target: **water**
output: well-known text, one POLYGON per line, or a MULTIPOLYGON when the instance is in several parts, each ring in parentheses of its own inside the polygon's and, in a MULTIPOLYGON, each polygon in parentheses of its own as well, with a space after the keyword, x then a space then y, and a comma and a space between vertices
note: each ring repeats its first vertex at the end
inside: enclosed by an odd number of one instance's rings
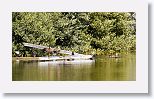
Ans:
POLYGON ((93 60, 72 61, 71 62, 59 61, 42 62, 32 61, 12 61, 12 80, 15 81, 132 81, 136 80, 136 58, 135 54, 126 54, 128 55, 124 55, 120 58, 110 58, 102 56, 98 56, 93 60))

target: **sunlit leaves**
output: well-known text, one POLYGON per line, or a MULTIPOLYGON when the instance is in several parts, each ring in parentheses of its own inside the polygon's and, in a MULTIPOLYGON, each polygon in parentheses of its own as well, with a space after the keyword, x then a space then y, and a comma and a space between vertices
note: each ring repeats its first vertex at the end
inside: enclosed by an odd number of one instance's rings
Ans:
POLYGON ((13 52, 16 50, 23 50, 24 48, 22 44, 24 42, 32 43, 42 45, 54 47, 60 46, 63 49, 73 50, 76 52, 84 53, 98 51, 98 52, 103 51, 109 51, 114 52, 118 51, 118 52, 123 50, 127 51, 131 50, 135 50, 136 42, 136 35, 135 37, 136 31, 136 22, 135 13, 131 12, 77 12, 13 12, 12 15, 12 28, 13 52))

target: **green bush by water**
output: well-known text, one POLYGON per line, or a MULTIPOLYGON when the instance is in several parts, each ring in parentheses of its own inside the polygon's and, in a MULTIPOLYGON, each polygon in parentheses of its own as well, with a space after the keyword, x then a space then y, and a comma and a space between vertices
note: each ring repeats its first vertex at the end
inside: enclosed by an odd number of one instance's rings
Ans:
POLYGON ((23 42, 53 47, 59 47, 62 49, 70 50, 76 52, 86 54, 95 54, 99 55, 106 54, 119 53, 126 52, 124 53, 131 52, 135 52, 136 48, 136 22, 135 13, 131 12, 76 12, 13 12, 12 15, 12 55, 16 57, 15 51, 20 51, 20 55, 25 56, 29 56, 33 53, 32 52, 37 54, 37 56, 43 56, 48 54, 43 51, 38 49, 34 49, 28 48, 23 46, 23 42))

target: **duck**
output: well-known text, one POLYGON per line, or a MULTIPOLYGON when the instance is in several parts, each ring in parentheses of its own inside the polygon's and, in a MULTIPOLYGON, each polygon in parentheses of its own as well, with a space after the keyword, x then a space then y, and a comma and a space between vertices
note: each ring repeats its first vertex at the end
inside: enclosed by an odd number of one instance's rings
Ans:
POLYGON ((120 56, 117 52, 115 55, 109 55, 110 58, 120 58, 120 56))

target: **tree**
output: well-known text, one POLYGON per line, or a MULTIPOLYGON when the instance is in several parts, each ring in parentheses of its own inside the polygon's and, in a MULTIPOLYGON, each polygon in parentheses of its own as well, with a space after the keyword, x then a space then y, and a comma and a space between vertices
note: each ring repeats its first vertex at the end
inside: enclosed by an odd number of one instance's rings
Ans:
MULTIPOLYGON (((136 29, 135 20, 136 22, 135 13, 133 12, 13 12, 12 15, 12 38, 13 42, 12 43, 13 48, 12 51, 14 56, 15 51, 18 50, 28 54, 31 53, 31 49, 23 47, 23 42, 31 43, 36 44, 43 45, 51 47, 55 47, 59 46, 62 49, 72 50, 73 51, 86 54, 91 54, 92 50, 93 51, 99 50, 103 52, 105 51, 109 52, 112 50, 116 52, 125 51, 127 52, 131 50, 135 51, 136 41, 136 29)), ((44 53, 37 49, 37 54, 38 52, 41 57, 44 53)))

